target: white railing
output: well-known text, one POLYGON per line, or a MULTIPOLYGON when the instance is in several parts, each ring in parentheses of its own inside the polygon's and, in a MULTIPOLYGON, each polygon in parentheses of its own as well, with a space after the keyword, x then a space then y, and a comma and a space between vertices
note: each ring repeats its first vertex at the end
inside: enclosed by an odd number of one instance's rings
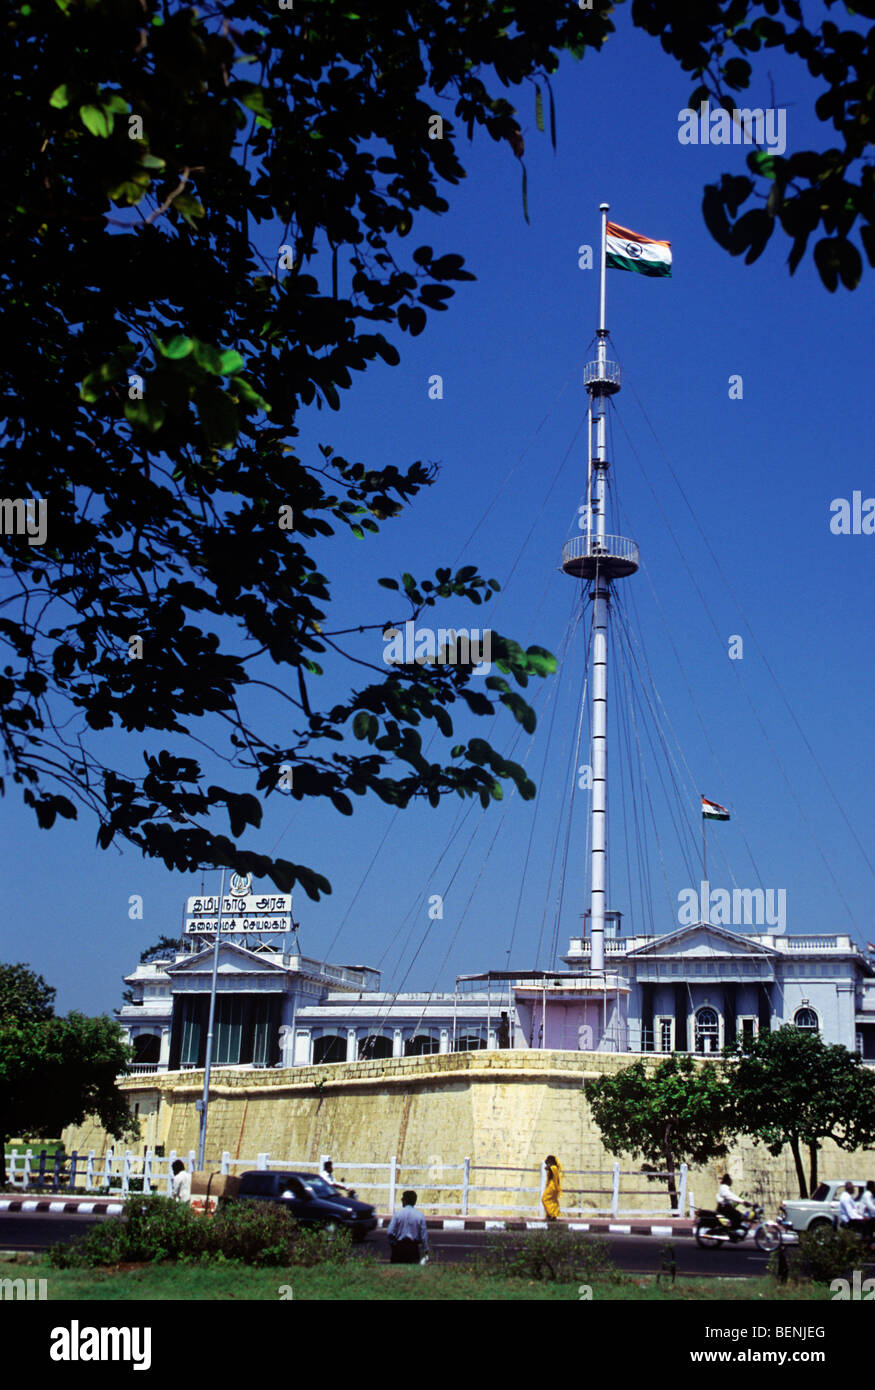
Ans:
POLYGON ((592 534, 588 545, 586 535, 580 535, 571 539, 563 545, 562 558, 563 565, 570 561, 588 557, 602 556, 616 558, 633 563, 637 568, 639 561, 639 549, 636 542, 630 538, 614 535, 606 535, 600 539, 592 534))
MULTIPOLYGON (((392 1156, 386 1161, 333 1161, 338 1182, 351 1183, 360 1197, 384 1213, 394 1212, 404 1188, 415 1187, 422 1212, 452 1216, 500 1215, 536 1217, 543 1214, 540 1201, 544 1181, 539 1169, 474 1163, 469 1156, 452 1163, 407 1164, 392 1156)), ((126 1197, 131 1193, 170 1195, 173 1163, 180 1157, 189 1173, 195 1170, 195 1153, 179 1154, 173 1149, 166 1157, 149 1152, 137 1156, 130 1151, 65 1155, 59 1183, 55 1183, 43 1150, 41 1163, 29 1148, 25 1155, 7 1154, 8 1181, 24 1190, 37 1190, 49 1186, 56 1190, 126 1197)), ((693 1196, 687 1192, 688 1169, 681 1164, 676 1175, 678 1205, 673 1209, 655 1184, 666 1183, 668 1174, 623 1170, 617 1161, 609 1170, 564 1170, 561 1214, 572 1218, 682 1215, 693 1196), (622 1205, 624 1197, 663 1197, 662 1203, 645 1207, 622 1205)), ((316 1173, 328 1159, 278 1158, 264 1151, 253 1158, 232 1159, 226 1150, 218 1161, 206 1159, 206 1170, 227 1174, 255 1169, 316 1173)))
POLYGON ((600 381, 606 381, 619 386, 621 382, 621 370, 618 363, 611 361, 605 361, 603 365, 596 361, 591 361, 584 365, 583 380, 585 386, 600 381))

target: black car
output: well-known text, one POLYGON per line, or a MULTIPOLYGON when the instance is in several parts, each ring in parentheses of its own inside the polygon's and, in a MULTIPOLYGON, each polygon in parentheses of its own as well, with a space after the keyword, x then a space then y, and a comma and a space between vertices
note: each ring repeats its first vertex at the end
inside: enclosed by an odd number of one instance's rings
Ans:
POLYGON ((236 1200, 266 1201, 284 1205, 301 1225, 318 1226, 336 1226, 349 1230, 355 1242, 363 1240, 377 1225, 374 1207, 338 1192, 317 1174, 274 1170, 266 1171, 259 1170, 242 1173, 236 1200))

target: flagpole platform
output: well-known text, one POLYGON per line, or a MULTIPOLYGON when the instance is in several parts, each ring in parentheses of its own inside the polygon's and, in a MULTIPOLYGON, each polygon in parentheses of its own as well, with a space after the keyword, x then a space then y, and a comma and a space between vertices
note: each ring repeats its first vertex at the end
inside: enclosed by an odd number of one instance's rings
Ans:
POLYGON ((609 580, 630 576, 639 569, 639 550, 637 544, 629 538, 607 535, 600 537, 593 535, 588 541, 586 536, 580 535, 564 544, 562 555, 562 569, 566 574, 583 579, 594 579, 598 575, 609 580))
POLYGON ((603 362, 591 361, 585 364, 583 372, 583 382, 586 389, 591 395, 613 395, 621 389, 621 370, 618 363, 607 360, 603 362))

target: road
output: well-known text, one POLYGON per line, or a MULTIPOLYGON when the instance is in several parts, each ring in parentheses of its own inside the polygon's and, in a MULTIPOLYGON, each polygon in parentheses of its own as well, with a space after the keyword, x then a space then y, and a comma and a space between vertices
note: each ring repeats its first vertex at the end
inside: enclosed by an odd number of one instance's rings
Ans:
MULTIPOLYGON (((0 1218, 0 1250, 45 1251, 51 1244, 74 1239, 100 1218, 53 1213, 1 1213, 0 1218)), ((738 1247, 702 1251, 690 1237, 675 1239, 674 1246, 678 1275, 693 1276, 753 1277, 764 1274, 768 1257, 757 1250, 752 1241, 738 1247)), ((499 1239, 512 1243, 521 1239, 517 1233, 436 1230, 429 1233, 432 1260, 436 1263, 465 1263, 481 1252, 488 1240, 499 1239)), ((660 1269, 666 1241, 664 1237, 611 1235, 606 1237, 611 1257, 617 1266, 628 1272, 653 1273, 660 1269)), ((388 1261, 388 1243, 384 1232, 378 1231, 371 1236, 362 1249, 388 1261)))

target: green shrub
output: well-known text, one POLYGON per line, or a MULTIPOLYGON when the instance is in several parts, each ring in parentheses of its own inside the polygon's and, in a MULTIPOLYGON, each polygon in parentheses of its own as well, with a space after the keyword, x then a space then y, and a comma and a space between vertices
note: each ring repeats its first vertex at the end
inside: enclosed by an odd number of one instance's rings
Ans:
MULTIPOLYGON (((788 1277, 792 1282, 808 1282, 827 1285, 835 1278, 847 1276, 853 1268, 860 1267, 864 1260, 860 1237, 851 1231, 822 1227, 812 1231, 800 1232, 798 1245, 785 1247, 788 1277)), ((770 1257, 768 1269, 773 1276, 778 1272, 779 1251, 775 1251, 770 1257)))
POLYGON ((301 1228, 285 1208, 267 1203, 231 1203, 210 1218, 194 1212, 187 1204, 158 1196, 128 1198, 121 1216, 100 1221, 75 1243, 53 1246, 49 1257, 55 1268, 88 1267, 173 1260, 227 1260, 260 1266, 342 1264, 351 1256, 351 1240, 348 1232, 301 1228))
POLYGON ((490 1238, 476 1264, 485 1274, 502 1274, 508 1278, 520 1278, 563 1283, 590 1282, 597 1279, 621 1282, 623 1277, 609 1257, 607 1241, 596 1237, 580 1237, 560 1227, 552 1226, 544 1230, 531 1231, 520 1237, 510 1234, 490 1238))

